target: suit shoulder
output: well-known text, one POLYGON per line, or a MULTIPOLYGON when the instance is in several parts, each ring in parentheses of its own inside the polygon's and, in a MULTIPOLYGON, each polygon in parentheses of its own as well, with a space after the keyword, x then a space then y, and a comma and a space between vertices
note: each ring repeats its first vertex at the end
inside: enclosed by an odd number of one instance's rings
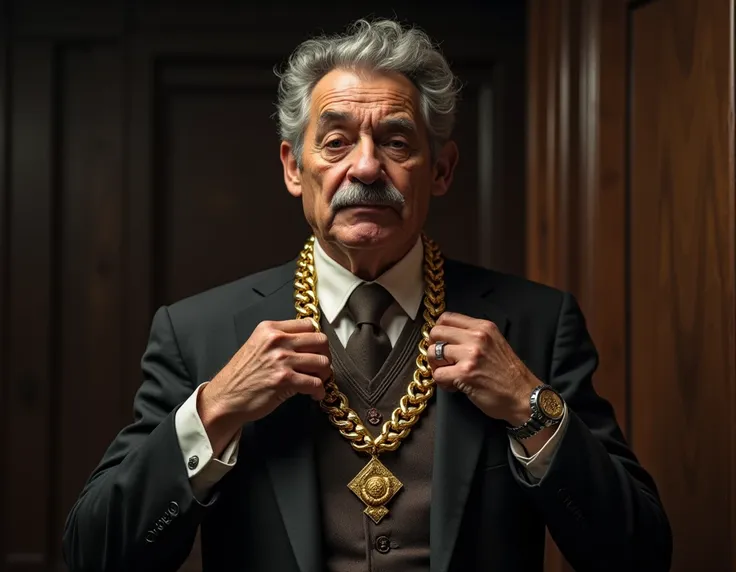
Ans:
POLYGON ((293 280, 296 267, 294 260, 284 264, 266 269, 243 277, 231 282, 220 285, 169 304, 167 307, 173 321, 186 322, 193 320, 200 323, 206 317, 215 318, 225 315, 230 316, 239 309, 246 307, 264 295, 267 295, 293 280))
POLYGON ((493 288, 494 297, 511 302, 516 306, 551 307, 558 308, 568 293, 560 289, 514 274, 502 272, 455 260, 448 260, 445 265, 448 273, 452 272, 462 277, 461 279, 490 284, 493 288))

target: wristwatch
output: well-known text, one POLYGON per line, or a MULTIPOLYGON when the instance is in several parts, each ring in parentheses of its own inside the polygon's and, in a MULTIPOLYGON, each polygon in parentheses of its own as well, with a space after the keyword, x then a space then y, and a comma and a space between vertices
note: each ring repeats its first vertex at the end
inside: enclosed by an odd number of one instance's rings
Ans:
POLYGON ((553 388, 545 383, 535 388, 532 392, 530 398, 531 415, 530 419, 521 426, 508 428, 509 434, 513 437, 520 440, 529 438, 536 434, 546 427, 551 427, 560 423, 562 419, 564 410, 564 402, 560 394, 553 388))

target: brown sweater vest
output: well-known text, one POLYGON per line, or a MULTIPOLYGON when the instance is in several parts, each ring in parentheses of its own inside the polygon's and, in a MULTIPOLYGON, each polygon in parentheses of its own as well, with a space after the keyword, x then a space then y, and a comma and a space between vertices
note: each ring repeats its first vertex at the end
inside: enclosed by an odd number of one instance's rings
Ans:
MULTIPOLYGON (((419 421, 396 451, 382 453, 379 459, 404 485, 387 505, 389 512, 377 525, 362 511, 366 507, 347 485, 371 458, 368 454, 356 452, 323 415, 317 421, 317 448, 326 571, 335 572, 426 572, 429 568, 429 526, 434 434, 434 397, 419 421)), ((413 375, 421 334, 422 316, 419 312, 418 319, 407 324, 384 365, 373 380, 369 380, 356 368, 330 325, 324 319, 322 326, 329 339, 337 385, 348 398, 351 406, 375 436, 390 417, 413 375), (380 424, 370 424, 368 412, 372 407, 380 411, 380 424)))

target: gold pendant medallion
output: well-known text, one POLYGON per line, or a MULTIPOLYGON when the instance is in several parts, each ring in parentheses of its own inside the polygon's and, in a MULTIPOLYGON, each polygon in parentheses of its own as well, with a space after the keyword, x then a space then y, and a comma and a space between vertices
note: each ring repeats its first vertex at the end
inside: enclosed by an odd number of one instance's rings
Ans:
POLYGON ((348 486, 366 506, 364 511, 377 525, 389 511, 385 506, 402 487, 402 483, 374 456, 348 485, 348 486))

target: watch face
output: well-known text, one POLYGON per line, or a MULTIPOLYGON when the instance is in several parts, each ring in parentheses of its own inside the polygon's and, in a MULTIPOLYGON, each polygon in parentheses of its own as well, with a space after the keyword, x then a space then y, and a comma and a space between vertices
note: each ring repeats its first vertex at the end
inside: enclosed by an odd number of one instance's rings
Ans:
POLYGON ((549 389, 545 389, 540 392, 538 400, 539 407, 544 414, 549 417, 556 420, 562 417, 564 409, 564 407, 561 397, 555 392, 549 389))

